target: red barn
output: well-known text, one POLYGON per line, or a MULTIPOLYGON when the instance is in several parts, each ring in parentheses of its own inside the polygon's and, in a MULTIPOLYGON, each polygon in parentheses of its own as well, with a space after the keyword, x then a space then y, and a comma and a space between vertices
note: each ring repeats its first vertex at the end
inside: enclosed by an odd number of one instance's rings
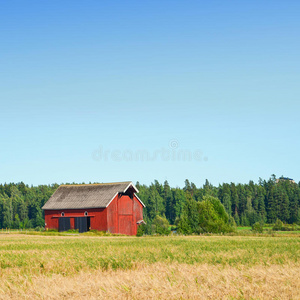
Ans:
POLYGON ((96 230, 129 235, 136 235, 138 225, 143 223, 143 209, 145 206, 137 196, 138 191, 132 182, 122 182, 118 183, 91 184, 73 185, 61 185, 55 192, 42 208, 45 213, 45 229, 57 229, 60 231, 65 231, 71 229, 79 229, 79 232, 84 232, 92 229, 96 230))

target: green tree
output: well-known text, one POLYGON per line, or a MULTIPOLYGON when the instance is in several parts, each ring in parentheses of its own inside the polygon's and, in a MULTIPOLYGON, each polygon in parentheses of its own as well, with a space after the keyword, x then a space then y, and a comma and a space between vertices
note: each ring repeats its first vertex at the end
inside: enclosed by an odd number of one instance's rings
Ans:
POLYGON ((43 218, 41 209, 40 208, 37 212, 36 217, 34 221, 35 228, 36 227, 44 227, 45 225, 45 223, 44 218, 43 218))
POLYGON ((11 228, 13 224, 13 212, 12 199, 4 196, 3 211, 3 227, 6 228, 11 228))
POLYGON ((223 199, 223 204, 225 208, 225 209, 229 216, 231 216, 232 212, 231 207, 231 201, 230 194, 226 193, 225 192, 223 199))
POLYGON ((14 219, 15 219, 13 223, 13 227, 16 229, 22 228, 21 227, 21 222, 18 214, 16 214, 14 219))
POLYGON ((265 200, 265 191, 263 187, 262 186, 258 186, 257 194, 256 198, 257 198, 258 205, 257 212, 259 216, 261 221, 265 222, 266 221, 266 217, 265 200))
POLYGON ((184 207, 186 200, 185 192, 181 189, 177 188, 172 190, 173 194, 173 197, 175 205, 175 219, 178 218, 176 219, 180 218, 183 212, 184 207))
POLYGON ((292 195, 290 199, 290 216, 289 223, 291 224, 296 223, 300 221, 299 217, 299 213, 300 193, 299 188, 296 189, 297 185, 295 184, 294 190, 292 195))
POLYGON ((196 234, 208 232, 216 233, 221 232, 228 232, 234 230, 229 224, 229 217, 219 199, 212 196, 204 196, 203 200, 197 203, 193 198, 188 198, 185 206, 183 214, 178 223, 178 230, 180 233, 187 234, 196 233, 196 234))
POLYGON ((186 217, 187 219, 188 217, 188 222, 190 229, 191 232, 194 233, 199 233, 199 215, 198 210, 197 203, 192 197, 189 192, 186 192, 186 199, 184 209, 184 213, 186 217))
POLYGON ((165 212, 165 208, 163 199, 159 194, 156 188, 152 185, 150 188, 149 192, 150 192, 148 200, 148 209, 147 209, 149 213, 148 215, 151 220, 153 220, 154 219, 156 215, 163 215, 165 212))
POLYGON ((202 201, 198 204, 199 216, 199 224, 202 232, 210 232, 214 233, 227 232, 233 231, 233 228, 229 224, 229 217, 226 212, 224 207, 218 198, 210 196, 205 196, 202 201))
POLYGON ((247 203, 246 207, 245 214, 247 221, 249 224, 251 226, 259 220, 259 218, 255 210, 252 206, 251 202, 251 198, 249 196, 247 199, 247 203))
POLYGON ((173 198, 172 192, 170 187, 168 181, 165 181, 164 184, 164 197, 166 205, 165 212, 166 210, 166 216, 169 222, 171 222, 173 225, 176 217, 175 206, 175 204, 173 198))
POLYGON ((152 232, 155 233, 162 235, 169 235, 170 233, 169 223, 166 217, 162 216, 156 215, 152 223, 152 232))
POLYGON ((289 209, 289 199, 287 194, 285 193, 287 192, 283 192, 281 195, 280 208, 281 208, 279 216, 284 222, 288 222, 289 218, 290 218, 289 209))
POLYGON ((273 187, 268 191, 267 198, 267 219, 269 223, 274 223, 277 217, 276 206, 276 201, 274 197, 274 187, 273 187))

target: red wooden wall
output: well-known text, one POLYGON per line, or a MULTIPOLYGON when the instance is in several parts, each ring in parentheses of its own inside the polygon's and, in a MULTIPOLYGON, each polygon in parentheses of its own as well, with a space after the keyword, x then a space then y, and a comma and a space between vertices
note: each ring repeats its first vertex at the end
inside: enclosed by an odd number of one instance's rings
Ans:
POLYGON ((121 196, 116 196, 114 200, 110 204, 107 208, 108 231, 112 233, 117 233, 129 235, 136 235, 137 231, 137 221, 142 220, 143 218, 143 206, 134 195, 132 200, 128 195, 123 195, 121 196))
POLYGON ((48 229, 58 229, 58 220, 60 216, 61 218, 61 213, 64 212, 64 216, 66 217, 70 217, 71 229, 74 229, 74 217, 84 217, 84 214, 87 210, 88 214, 88 217, 90 217, 90 223, 91 229, 95 229, 101 231, 106 231, 107 229, 107 210, 102 208, 97 208, 99 209, 75 209, 69 210, 71 209, 65 210, 45 210, 45 228, 48 229))

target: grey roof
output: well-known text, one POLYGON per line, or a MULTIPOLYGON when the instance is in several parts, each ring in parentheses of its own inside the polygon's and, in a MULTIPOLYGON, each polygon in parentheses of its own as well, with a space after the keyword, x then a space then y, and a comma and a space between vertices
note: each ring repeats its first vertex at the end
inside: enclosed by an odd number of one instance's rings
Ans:
MULTIPOLYGON (((135 186, 130 182, 111 183, 95 184, 71 185, 61 185, 50 198, 41 209, 47 210, 56 209, 76 209, 99 208, 104 208, 108 206, 115 196, 119 193, 125 192, 131 185, 137 193, 138 191, 135 186)), ((145 205, 139 200, 143 206, 145 205)))

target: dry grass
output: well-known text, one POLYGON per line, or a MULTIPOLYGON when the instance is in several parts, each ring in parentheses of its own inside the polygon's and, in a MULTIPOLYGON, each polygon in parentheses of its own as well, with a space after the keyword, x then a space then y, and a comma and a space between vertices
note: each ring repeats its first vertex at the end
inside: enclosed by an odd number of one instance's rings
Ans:
POLYGON ((259 266, 248 268, 242 268, 228 267, 222 268, 205 264, 197 265, 175 264, 169 265, 162 263, 141 266, 134 270, 100 271, 84 272, 68 277, 58 274, 54 274, 50 277, 43 275, 35 277, 30 280, 23 280, 21 285, 10 284, 6 285, 1 283, 2 299, 21 299, 97 299, 101 298, 112 299, 300 299, 300 266, 271 266, 267 267, 259 266))
POLYGON ((0 235, 0 299, 96 299, 100 298, 113 299, 300 299, 300 237, 198 237, 150 237, 146 238, 124 237, 101 238, 81 237, 60 237, 13 235, 0 235))

